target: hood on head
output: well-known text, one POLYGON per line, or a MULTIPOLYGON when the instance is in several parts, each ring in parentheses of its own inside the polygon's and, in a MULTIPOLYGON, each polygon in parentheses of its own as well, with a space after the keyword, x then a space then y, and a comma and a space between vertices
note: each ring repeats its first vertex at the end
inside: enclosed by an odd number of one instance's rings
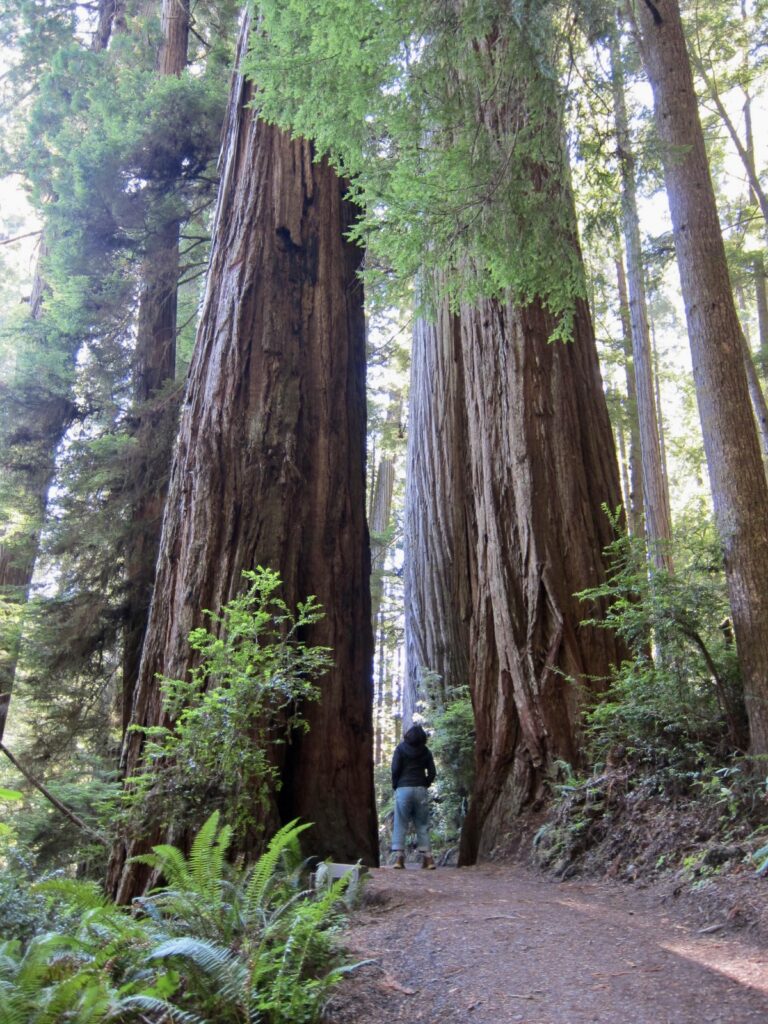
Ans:
POLYGON ((403 738, 404 742, 411 746, 417 747, 425 745, 427 741, 427 736, 425 731, 422 726, 418 724, 413 724, 406 732, 403 738))

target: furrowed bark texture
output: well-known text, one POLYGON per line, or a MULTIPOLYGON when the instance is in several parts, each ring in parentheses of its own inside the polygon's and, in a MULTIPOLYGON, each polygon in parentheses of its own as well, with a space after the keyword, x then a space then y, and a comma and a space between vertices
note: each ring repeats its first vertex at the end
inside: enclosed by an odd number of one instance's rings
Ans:
POLYGON ((618 469, 587 306, 579 304, 573 341, 567 344, 547 342, 556 324, 538 302, 521 309, 487 300, 477 309, 462 309, 461 323, 474 500, 476 585, 470 630, 470 672, 476 727, 476 775, 474 792, 462 835, 459 862, 469 864, 504 842, 518 812, 542 797, 545 774, 555 759, 580 764, 578 686, 597 687, 622 654, 610 632, 579 624, 592 611, 572 595, 605 580, 602 552, 611 539, 609 520, 600 506, 616 507, 620 500, 618 469))
POLYGON ((443 302, 434 324, 418 319, 413 333, 406 482, 404 591, 405 595, 406 666, 403 700, 403 727, 409 728, 418 703, 429 685, 436 703, 443 704, 458 687, 469 683, 468 627, 471 610, 473 539, 473 511, 469 477, 469 461, 461 341, 458 317, 452 316, 443 302))
POLYGON ((768 491, 750 401, 743 359, 743 339, 735 308, 678 4, 675 0, 658 0, 655 5, 637 4, 643 59, 653 89, 656 123, 664 149, 665 177, 687 319, 695 385, 718 530, 723 547, 731 608, 750 727, 750 750, 756 754, 768 754, 768 491))
MULTIPOLYGON (((155 673, 182 678, 191 664, 187 633, 202 621, 202 609, 218 610, 241 589, 241 570, 263 564, 280 571, 289 605, 314 593, 325 608, 325 618, 308 632, 307 642, 332 646, 336 665, 321 681, 321 701, 305 709, 311 731, 286 748, 278 806, 282 821, 298 816, 315 823, 307 839, 313 853, 338 860, 377 863, 378 846, 372 776, 372 640, 369 592, 369 552, 365 513, 365 333, 361 287, 355 276, 361 253, 343 238, 351 216, 340 181, 325 162, 313 165, 311 147, 259 121, 249 104, 252 87, 236 75, 225 130, 222 179, 204 309, 188 383, 166 509, 156 583, 132 719, 142 725, 163 720, 155 673)), ((123 902, 142 889, 147 876, 123 860, 142 846, 132 841, 113 856, 112 886, 123 902)), ((125 770, 132 772, 141 759, 141 738, 129 733, 124 749, 125 770)))

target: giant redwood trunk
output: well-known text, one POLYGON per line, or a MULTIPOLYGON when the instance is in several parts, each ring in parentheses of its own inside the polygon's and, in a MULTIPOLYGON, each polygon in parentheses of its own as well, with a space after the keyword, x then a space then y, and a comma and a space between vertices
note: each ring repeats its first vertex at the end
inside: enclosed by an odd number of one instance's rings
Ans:
POLYGON ((476 527, 474 559, 477 577, 470 633, 470 670, 476 730, 476 780, 461 843, 460 858, 464 864, 491 852, 505 837, 519 812, 542 798, 546 774, 556 759, 580 764, 580 687, 592 688, 622 654, 610 632, 580 624, 590 611, 573 594, 604 581, 602 551, 612 538, 603 503, 614 509, 620 502, 618 471, 589 312, 579 303, 572 342, 548 343, 555 322, 538 301, 523 308, 488 300, 475 308, 463 308, 461 320, 476 527))
POLYGON ((677 0, 637 3, 642 57, 653 89, 656 122, 663 149, 665 176, 689 335, 694 377, 717 526, 723 548, 728 588, 750 728, 750 750, 756 754, 768 754, 768 489, 752 412, 743 358, 743 340, 732 292, 695 95, 691 70, 677 0))
POLYGON ((444 302, 439 304, 434 324, 420 318, 415 323, 412 348, 406 481, 405 533, 405 611, 406 667, 403 701, 404 726, 409 727, 418 703, 430 688, 434 700, 440 705, 469 682, 468 642, 473 568, 473 512, 469 476, 469 458, 464 391, 463 359, 458 317, 452 316, 444 302))
MULTIPOLYGON (((316 594, 326 615, 306 640, 333 647, 335 667, 321 680, 321 702, 306 709, 311 730, 286 749, 278 808, 283 821, 297 816, 315 823, 308 836, 312 852, 344 861, 378 862, 372 769, 371 679, 372 645, 369 591, 369 553, 365 514, 365 344, 361 286, 355 277, 361 253, 343 238, 351 215, 341 184, 326 162, 314 163, 311 147, 260 121, 250 104, 254 88, 237 74, 225 126, 222 175, 206 295, 183 408, 164 521, 156 583, 131 721, 144 726, 163 721, 156 673, 183 678, 191 665, 187 633, 203 621, 202 609, 218 610, 241 589, 241 570, 262 564, 281 571, 284 597, 290 603, 316 594)), ((119 900, 127 900, 146 884, 141 870, 123 860, 143 847, 131 837, 114 855, 110 882, 119 900)), ((130 774, 141 761, 141 737, 129 732, 124 749, 125 769, 130 774)))

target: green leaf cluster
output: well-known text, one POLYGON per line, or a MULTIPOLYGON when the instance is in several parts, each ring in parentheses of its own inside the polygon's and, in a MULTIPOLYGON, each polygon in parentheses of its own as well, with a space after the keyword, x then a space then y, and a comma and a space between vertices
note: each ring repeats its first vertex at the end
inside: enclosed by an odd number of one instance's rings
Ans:
POLYGON ((638 753, 652 758, 666 749, 701 746, 713 753, 737 750, 744 737, 745 719, 720 548, 710 523, 690 524, 684 541, 678 540, 674 547, 675 572, 651 569, 643 540, 623 533, 617 519, 613 520, 618 535, 606 551, 611 567, 606 583, 577 595, 584 601, 604 600, 607 604, 605 616, 587 621, 613 630, 625 641, 633 656, 616 668, 616 675, 585 716, 597 757, 602 759, 619 751, 631 758, 638 753))
POLYGON ((146 737, 143 772, 129 781, 127 800, 132 813, 141 815, 147 805, 153 818, 167 824, 175 820, 199 820, 215 806, 222 809, 239 834, 262 828, 269 802, 280 785, 276 749, 291 738, 293 731, 307 728, 301 707, 321 696, 316 680, 332 665, 329 648, 304 644, 300 633, 323 616, 321 607, 312 596, 292 611, 277 593, 281 581, 277 572, 261 567, 243 573, 247 586, 245 591, 225 605, 220 614, 207 613, 213 628, 193 629, 188 641, 199 660, 185 680, 162 678, 163 710, 172 724, 139 729, 146 737))

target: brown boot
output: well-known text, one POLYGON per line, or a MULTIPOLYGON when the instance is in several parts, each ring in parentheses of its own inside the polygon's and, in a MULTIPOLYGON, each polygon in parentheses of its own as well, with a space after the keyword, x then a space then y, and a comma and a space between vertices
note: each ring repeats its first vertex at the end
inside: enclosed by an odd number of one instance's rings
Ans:
POLYGON ((422 865, 421 865, 423 869, 432 870, 436 870, 436 865, 434 860, 431 854, 423 854, 422 865))
POLYGON ((393 866, 394 869, 405 869, 405 857, 404 853, 398 852, 395 859, 393 866))

